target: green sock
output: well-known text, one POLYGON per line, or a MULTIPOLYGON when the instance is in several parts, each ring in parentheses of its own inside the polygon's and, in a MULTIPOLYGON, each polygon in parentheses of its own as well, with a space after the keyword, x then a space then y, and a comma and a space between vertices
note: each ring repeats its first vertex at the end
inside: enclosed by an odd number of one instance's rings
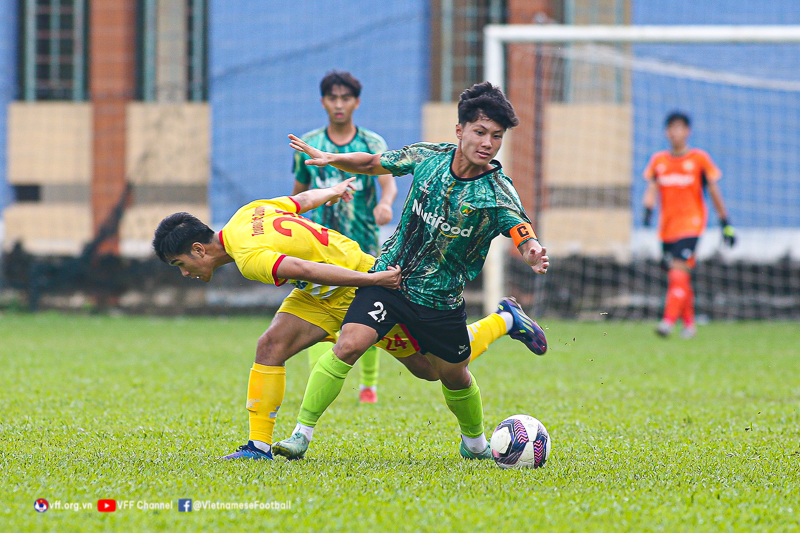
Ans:
POLYGON ((299 423, 314 428, 319 418, 336 398, 341 390, 345 379, 352 366, 340 360, 330 348, 319 359, 310 375, 298 418, 299 423))
POLYGON ((314 345, 313 345, 306 350, 308 355, 309 369, 312 370, 322 355, 332 348, 333 344, 328 342, 320 342, 314 345))
POLYGON ((380 354, 376 346, 371 346, 362 356, 359 360, 360 372, 360 385, 370 387, 377 386, 378 382, 378 378, 380 354))
POLYGON ((480 390, 474 377, 470 372, 471 379, 471 383, 469 387, 465 389, 453 391, 448 389, 442 385, 442 390, 448 407, 458 419, 462 434, 468 437, 476 438, 483 434, 484 430, 483 421, 483 411, 480 390))

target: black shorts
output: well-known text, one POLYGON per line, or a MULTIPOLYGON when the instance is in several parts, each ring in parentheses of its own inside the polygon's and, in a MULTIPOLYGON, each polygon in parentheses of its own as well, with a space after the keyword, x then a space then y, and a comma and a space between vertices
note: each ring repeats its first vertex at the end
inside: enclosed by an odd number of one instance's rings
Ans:
POLYGON ((368 326, 376 331, 379 339, 386 335, 395 324, 403 324, 410 334, 419 345, 421 352, 431 354, 450 363, 460 363, 470 358, 471 350, 464 302, 453 310, 438 310, 411 302, 399 291, 376 286, 359 288, 342 324, 355 323, 368 326))
POLYGON ((671 242, 662 242, 662 248, 665 262, 669 263, 673 258, 688 261, 694 256, 694 253, 698 240, 697 236, 692 238, 686 238, 671 242))

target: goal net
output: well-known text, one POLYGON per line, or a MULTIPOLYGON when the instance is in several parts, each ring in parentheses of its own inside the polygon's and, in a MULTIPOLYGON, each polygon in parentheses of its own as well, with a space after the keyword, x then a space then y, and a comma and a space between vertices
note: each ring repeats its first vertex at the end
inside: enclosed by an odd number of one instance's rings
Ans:
POLYGON ((713 318, 786 318, 800 315, 800 27, 616 27, 539 25, 486 27, 486 78, 502 85, 522 120, 504 145, 501 157, 535 223, 535 227, 551 258, 553 266, 547 276, 535 276, 502 245, 493 247, 484 283, 485 306, 492 306, 502 291, 514 292, 538 313, 583 318, 656 318, 662 310, 666 279, 657 231, 643 226, 644 169, 652 153, 670 148, 663 128, 666 114, 678 110, 692 117, 690 145, 707 151, 724 174, 719 184, 738 239, 733 249, 723 246, 717 214, 708 198, 708 229, 699 241, 694 279, 698 314, 713 318))

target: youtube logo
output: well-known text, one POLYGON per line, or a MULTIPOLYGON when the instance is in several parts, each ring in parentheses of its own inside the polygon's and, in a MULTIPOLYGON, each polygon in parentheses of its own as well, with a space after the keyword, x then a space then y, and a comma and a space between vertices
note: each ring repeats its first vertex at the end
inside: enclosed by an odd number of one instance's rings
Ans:
POLYGON ((100 499, 97 503, 97 510, 100 512, 116 512, 116 501, 113 499, 100 499))

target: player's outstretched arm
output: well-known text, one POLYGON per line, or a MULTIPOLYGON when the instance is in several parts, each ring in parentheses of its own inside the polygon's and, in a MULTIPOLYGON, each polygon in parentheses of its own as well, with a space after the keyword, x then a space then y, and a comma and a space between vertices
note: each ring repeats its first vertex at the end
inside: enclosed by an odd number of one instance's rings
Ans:
POLYGON ((531 267, 534 272, 538 274, 545 274, 549 266, 549 258, 546 254, 546 248, 541 246, 537 239, 529 239, 519 245, 518 249, 524 259, 531 267))
POLYGON ((399 289, 401 275, 399 267, 389 267, 386 271, 371 273, 355 271, 334 265, 312 262, 288 256, 279 265, 276 273, 279 278, 306 281, 322 285, 360 287, 377 285, 393 289, 399 289))
POLYGON ((305 153, 310 158, 305 161, 306 165, 323 167, 329 165, 333 166, 347 172, 355 174, 377 175, 388 174, 391 172, 380 165, 380 154, 372 154, 364 152, 357 152, 337 154, 322 151, 313 147, 298 137, 290 134, 289 136, 291 147, 299 152, 305 153))
POLYGON ((332 205, 336 203, 340 200, 347 202, 351 201, 353 197, 352 193, 353 187, 351 183, 357 178, 353 177, 346 180, 332 187, 317 189, 311 189, 292 196, 297 203, 299 207, 298 213, 304 213, 324 204, 328 205, 332 205))
POLYGON ((529 222, 521 222, 509 230, 509 235, 512 239, 519 252, 535 273, 540 274, 545 274, 549 265, 549 259, 546 253, 546 249, 541 246, 529 222))

